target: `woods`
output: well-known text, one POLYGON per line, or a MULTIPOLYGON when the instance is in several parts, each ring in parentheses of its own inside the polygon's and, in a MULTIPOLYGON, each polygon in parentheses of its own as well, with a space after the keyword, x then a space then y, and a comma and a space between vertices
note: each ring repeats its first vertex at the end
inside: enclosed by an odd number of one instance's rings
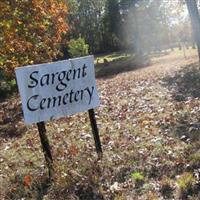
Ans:
POLYGON ((135 52, 141 55, 176 47, 182 42, 191 45, 193 38, 191 32, 185 32, 184 26, 189 26, 186 20, 180 18, 184 6, 177 1, 171 2, 167 2, 163 0, 153 1, 106 0, 96 1, 85 0, 81 1, 73 0, 60 1, 52 0, 50 1, 33 1, 29 2, 25 1, 2 1, 0 5, 1 11, 1 49, 0 66, 4 71, 12 73, 15 66, 22 66, 30 64, 42 63, 62 58, 66 58, 83 55, 109 52, 121 50, 126 51, 135 52), (182 20, 180 25, 176 20, 182 20), (171 18, 175 19, 172 23, 171 18), (75 43, 76 39, 78 43, 75 43))
POLYGON ((0 199, 13 200, 127 200, 200 200, 200 73, 199 69, 200 51, 200 0, 61 0, 1 0, 0 5, 0 199))

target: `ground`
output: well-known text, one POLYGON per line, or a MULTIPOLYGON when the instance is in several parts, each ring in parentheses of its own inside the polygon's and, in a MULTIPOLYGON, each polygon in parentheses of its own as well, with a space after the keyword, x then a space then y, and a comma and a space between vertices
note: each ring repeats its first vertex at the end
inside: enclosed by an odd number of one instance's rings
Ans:
POLYGON ((200 74, 196 50, 187 50, 185 58, 182 51, 176 51, 157 56, 153 55, 151 61, 139 66, 131 66, 124 62, 132 56, 123 56, 121 63, 111 60, 105 61, 100 56, 100 63, 97 68, 97 85, 101 101, 100 107, 95 110, 102 143, 103 159, 98 160, 95 151, 94 143, 87 113, 81 113, 74 116, 48 122, 46 126, 54 160, 54 174, 52 183, 48 182, 48 174, 40 144, 39 136, 35 125, 25 127, 22 118, 22 114, 19 96, 15 95, 5 100, 0 103, 0 199, 32 199, 59 200, 63 199, 100 200, 135 200, 190 199, 195 200, 200 199, 200 149, 200 90, 200 74), (121 70, 112 70, 115 65, 121 70), (127 68, 123 68, 122 64, 127 64, 127 68), (103 67, 104 71, 98 76, 103 67))

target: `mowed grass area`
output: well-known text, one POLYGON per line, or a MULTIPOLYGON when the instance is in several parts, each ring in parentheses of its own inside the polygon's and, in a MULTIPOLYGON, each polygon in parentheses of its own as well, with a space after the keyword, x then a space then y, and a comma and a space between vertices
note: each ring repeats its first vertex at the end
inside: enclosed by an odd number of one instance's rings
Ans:
MULTIPOLYGON (((200 182, 199 178, 200 158, 200 92, 200 74, 197 62, 197 54, 195 50, 187 50, 185 59, 182 51, 176 50, 165 55, 153 57, 150 63, 140 68, 134 67, 128 71, 123 69, 118 73, 114 73, 109 76, 103 76, 96 80, 102 105, 96 109, 98 123, 104 156, 102 160, 97 159, 89 120, 87 112, 78 114, 74 116, 48 122, 46 126, 54 160, 54 181, 50 184, 47 179, 48 175, 40 143, 36 125, 25 127, 23 122, 20 101, 17 95, 0 103, 0 199, 44 199, 49 200, 60 199, 109 200, 136 200, 189 199, 196 200, 200 199, 200 182)), ((109 65, 100 66, 105 70, 109 65)))
POLYGON ((104 54, 96 55, 95 58, 95 64, 100 64, 105 62, 105 60, 108 62, 116 61, 117 60, 129 58, 131 55, 131 53, 127 52, 111 52, 113 53, 104 54))
POLYGON ((149 64, 149 60, 147 56, 141 57, 136 57, 135 55, 128 52, 122 53, 124 52, 115 52, 113 53, 112 53, 104 55, 95 56, 95 67, 96 77, 99 78, 109 78, 114 76, 120 73, 131 71, 148 65, 149 64))

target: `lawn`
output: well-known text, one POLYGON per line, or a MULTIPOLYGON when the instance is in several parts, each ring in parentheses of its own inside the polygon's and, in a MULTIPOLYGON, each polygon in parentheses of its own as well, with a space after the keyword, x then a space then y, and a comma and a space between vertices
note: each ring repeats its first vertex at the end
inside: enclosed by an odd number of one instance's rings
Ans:
POLYGON ((186 50, 186 59, 181 51, 176 50, 161 56, 151 57, 150 61, 141 66, 131 65, 134 59, 132 56, 114 54, 101 56, 96 67, 97 78, 97 85, 101 102, 100 107, 96 109, 97 119, 103 150, 103 160, 98 160, 95 151, 94 141, 91 133, 91 129, 87 113, 82 113, 69 117, 47 122, 46 126, 49 140, 51 145, 54 162, 54 174, 52 183, 48 182, 48 174, 40 144, 39 136, 35 125, 25 126, 22 119, 21 103, 17 94, 0 102, 0 199, 18 199, 73 200, 77 199, 86 200, 138 200, 187 199, 196 200, 200 199, 200 141, 200 91, 200 75, 196 50, 186 50), (115 65, 119 70, 115 71, 115 65), (128 69, 124 67, 127 63, 128 69), (105 57, 109 62, 104 61, 105 57), (100 70, 102 74, 98 76, 100 70))

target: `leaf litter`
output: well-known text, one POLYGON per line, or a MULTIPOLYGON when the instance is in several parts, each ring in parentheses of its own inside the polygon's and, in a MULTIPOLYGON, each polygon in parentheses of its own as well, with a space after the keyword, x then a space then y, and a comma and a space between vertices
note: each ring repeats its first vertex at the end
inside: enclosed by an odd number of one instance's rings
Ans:
POLYGON ((198 79, 195 87, 191 87, 190 81, 199 78, 193 75, 197 73, 197 56, 193 53, 186 59, 173 53, 163 57, 152 59, 152 64, 144 68, 122 73, 110 78, 97 79, 97 83, 101 102, 101 106, 96 109, 97 119, 104 155, 103 160, 98 160, 95 152, 95 148, 87 112, 45 123, 53 155, 55 172, 53 184, 47 187, 46 182, 47 173, 38 135, 36 125, 25 127, 23 123, 19 97, 15 96, 0 103, 1 110, 0 115, 0 199, 38 199, 38 195, 42 199, 96 199, 143 199, 165 199, 167 195, 169 199, 180 199, 181 195, 177 179, 188 172, 193 175, 195 180, 189 190, 184 191, 188 199, 198 199, 200 188, 199 178, 200 166, 199 142, 200 128, 200 103, 198 93, 198 79), (143 181, 139 182, 132 178, 132 174, 142 173, 143 181))

